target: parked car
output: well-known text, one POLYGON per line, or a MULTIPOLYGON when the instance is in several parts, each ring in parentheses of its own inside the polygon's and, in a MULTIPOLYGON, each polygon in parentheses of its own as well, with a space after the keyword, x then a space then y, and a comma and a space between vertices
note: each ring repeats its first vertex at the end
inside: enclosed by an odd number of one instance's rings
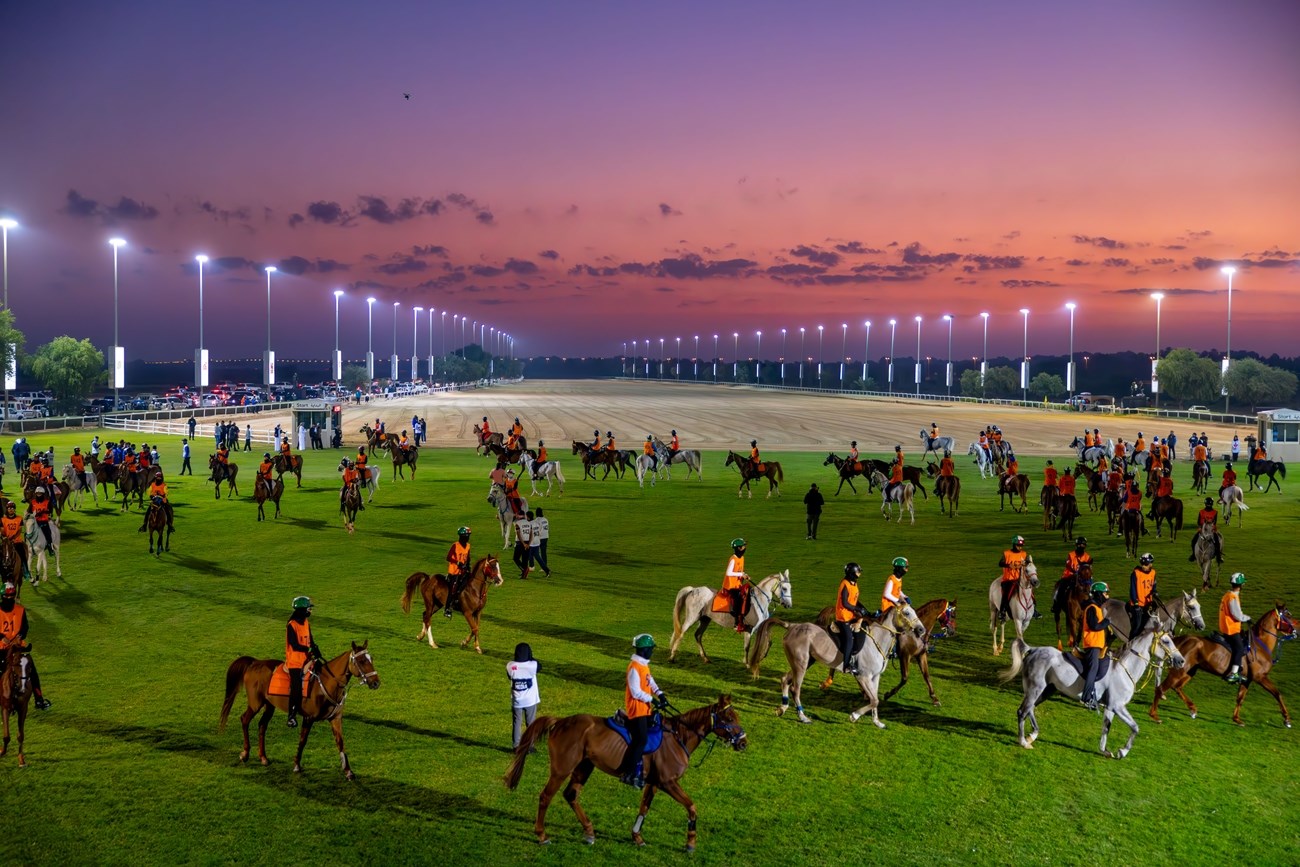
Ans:
POLYGON ((1185 410, 1189 413, 1205 413, 1207 414, 1211 412, 1205 405, 1194 405, 1185 410))

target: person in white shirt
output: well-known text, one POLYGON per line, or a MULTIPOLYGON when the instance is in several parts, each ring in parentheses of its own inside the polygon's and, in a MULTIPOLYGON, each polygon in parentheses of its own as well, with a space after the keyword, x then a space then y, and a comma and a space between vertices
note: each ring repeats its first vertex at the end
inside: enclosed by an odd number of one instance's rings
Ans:
POLYGON ((520 579, 527 579, 531 570, 529 555, 533 526, 530 520, 526 517, 515 521, 516 541, 513 557, 513 561, 521 570, 520 579))
POLYGON ((539 546, 534 562, 542 568, 545 577, 551 577, 547 556, 547 548, 549 536, 549 520, 545 518, 543 509, 539 508, 536 511, 536 519, 534 523, 534 529, 539 541, 539 546))
POLYGON ((530 530, 530 535, 529 550, 526 559, 530 569, 535 568, 540 565, 541 532, 538 520, 535 516, 533 511, 530 510, 527 515, 531 525, 530 530))
POLYGON ((526 643, 518 643, 515 649, 513 661, 507 664, 506 669, 511 685, 512 711, 512 745, 516 750, 519 746, 524 727, 532 724, 535 719, 540 700, 537 678, 539 663, 534 659, 530 646, 526 643))

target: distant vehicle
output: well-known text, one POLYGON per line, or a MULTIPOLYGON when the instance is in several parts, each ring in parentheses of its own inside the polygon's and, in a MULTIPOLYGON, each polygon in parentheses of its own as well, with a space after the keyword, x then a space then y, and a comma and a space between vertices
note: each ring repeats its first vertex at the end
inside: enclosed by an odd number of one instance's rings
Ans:
POLYGON ((1212 412, 1206 406, 1202 405, 1195 405, 1190 407, 1186 411, 1189 413, 1207 413, 1212 412))

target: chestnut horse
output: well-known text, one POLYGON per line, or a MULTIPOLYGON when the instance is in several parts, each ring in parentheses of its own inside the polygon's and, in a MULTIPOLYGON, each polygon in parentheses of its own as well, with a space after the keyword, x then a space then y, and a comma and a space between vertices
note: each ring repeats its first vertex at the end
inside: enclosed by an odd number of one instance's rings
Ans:
POLYGON ((402 467, 409 466, 412 480, 414 479, 419 451, 419 447, 413 444, 403 448, 395 437, 389 437, 382 447, 388 449, 393 464, 395 475, 399 478, 405 478, 402 467))
POLYGON ((302 475, 303 459, 301 455, 287 455, 278 451, 273 458, 273 466, 279 480, 286 473, 291 473, 297 478, 297 487, 302 488, 302 475))
POLYGON ((1062 650, 1061 615, 1066 614, 1067 639, 1071 648, 1076 647, 1082 636, 1083 607, 1090 597, 1093 574, 1091 561, 1080 564, 1077 573, 1059 578, 1053 590, 1052 601, 1052 609, 1057 637, 1057 648, 1062 650))
MULTIPOLYGON (((910 665, 914 660, 918 663, 933 705, 941 706, 929 676, 928 653, 936 638, 956 636, 956 601, 940 598, 929 601, 916 610, 917 616, 925 628, 926 634, 922 640, 909 632, 898 636, 897 655, 900 665, 901 681, 880 699, 882 703, 893 697, 907 683, 910 665)), ((834 619, 834 605, 822 609, 816 622, 828 630, 834 619)), ((834 681, 835 669, 831 667, 829 676, 818 686, 823 689, 830 688, 834 681)))
MULTIPOLYGON (((472 639, 476 652, 482 653, 478 638, 480 615, 486 605, 489 586, 499 586, 504 583, 497 557, 487 556, 476 561, 471 568, 471 576, 459 595, 459 605, 471 631, 461 643, 463 649, 472 639)), ((414 572, 406 580, 405 591, 400 600, 403 611, 409 614, 413 595, 418 587, 424 601, 423 626, 416 640, 427 637, 430 648, 437 648, 432 634, 431 617, 446 604, 450 588, 447 576, 440 574, 429 575, 423 572, 414 572)))
POLYGON ((6 659, 3 669, 0 673, 0 717, 3 721, 3 742, 0 746, 0 756, 7 755, 10 738, 10 717, 13 713, 17 718, 17 750, 19 767, 26 767, 24 748, 25 724, 29 702, 35 688, 29 673, 31 663, 26 653, 12 647, 5 653, 6 659))
POLYGON ((483 449, 483 455, 487 454, 486 447, 490 444, 498 446, 502 446, 504 442, 504 436, 499 432, 490 433, 485 440, 482 427, 478 424, 474 424, 473 429, 478 442, 476 446, 476 453, 483 449))
POLYGON ((761 461, 761 469, 748 457, 729 451, 726 462, 726 466, 736 465, 741 475, 741 483, 738 489, 738 498, 745 491, 752 499, 752 490, 749 482, 765 477, 769 482, 769 490, 766 497, 771 498, 773 491, 780 497, 779 482, 783 480, 783 473, 780 463, 775 461, 761 461))
POLYGON ((278 477, 269 483, 269 488, 262 480, 258 480, 254 488, 254 496, 258 509, 258 522, 265 520, 264 506, 268 498, 275 505, 274 518, 281 517, 280 501, 284 491, 284 484, 278 477))
MULTIPOLYGON (((311 683, 307 694, 301 701, 299 740, 293 771, 300 774, 303 751, 313 724, 326 720, 330 721, 345 777, 351 781, 354 777, 344 746, 341 727, 343 710, 351 678, 355 676, 370 689, 378 689, 380 682, 365 641, 360 646, 353 642, 350 650, 321 665, 309 676, 304 676, 304 682, 311 683)), ((226 695, 220 715, 220 729, 224 730, 235 698, 242 687, 247 692, 248 706, 240 718, 244 740, 239 761, 246 762, 250 753, 249 723, 258 712, 264 710, 258 724, 259 736, 259 759, 264 766, 270 764, 265 749, 266 732, 275 708, 288 709, 288 696, 267 694, 273 671, 282 664, 282 660, 259 660, 242 655, 229 666, 226 677, 226 695)))
POLYGON ((238 493, 236 480, 238 473, 239 466, 233 463, 221 464, 214 455, 210 455, 209 466, 213 473, 212 479, 215 483, 214 493, 215 499, 220 499, 220 485, 223 480, 228 484, 228 499, 234 494, 238 493))
MULTIPOLYGON (((1274 654, 1280 642, 1293 639, 1295 635, 1295 625, 1285 604, 1279 602, 1249 630, 1247 652, 1242 661, 1240 674, 1246 679, 1238 687, 1232 721, 1239 726, 1244 725, 1240 717, 1241 707, 1251 682, 1257 682, 1277 700, 1286 728, 1293 726, 1278 687, 1267 677, 1274 663, 1274 654)), ((1184 701, 1193 719, 1197 717, 1197 707, 1182 690, 1198 669, 1221 677, 1227 673, 1231 662, 1231 652, 1223 645, 1208 638, 1188 634, 1174 640, 1187 663, 1182 669, 1171 672, 1156 689, 1148 714, 1158 723, 1162 722, 1158 714, 1158 705, 1171 688, 1184 701)))
POLYGON ((1029 478, 1026 474, 1020 473, 1013 477, 999 476, 998 491, 1000 499, 999 511, 1004 510, 1005 502, 1010 502, 1014 511, 1019 512, 1027 511, 1027 492, 1029 488, 1029 478), (1017 495, 1021 499, 1021 504, 1019 508, 1014 505, 1014 499, 1017 495))
MULTIPOLYGON (((594 827, 579 803, 581 791, 595 768, 616 777, 628 745, 619 734, 606 725, 603 717, 581 714, 562 718, 547 716, 537 718, 525 731, 504 779, 507 788, 514 791, 520 782, 527 758, 542 737, 549 734, 550 776, 539 797, 539 805, 534 830, 540 844, 550 843, 543 824, 549 805, 568 776, 563 796, 573 809, 583 829, 584 842, 595 843, 594 827)), ((745 750, 748 741, 729 694, 722 694, 715 703, 664 719, 662 746, 645 757, 646 780, 637 817, 631 829, 634 843, 644 845, 641 831, 656 790, 661 789, 685 808, 688 817, 686 851, 695 850, 697 812, 694 804, 678 782, 688 769, 691 753, 712 734, 737 751, 745 750)))

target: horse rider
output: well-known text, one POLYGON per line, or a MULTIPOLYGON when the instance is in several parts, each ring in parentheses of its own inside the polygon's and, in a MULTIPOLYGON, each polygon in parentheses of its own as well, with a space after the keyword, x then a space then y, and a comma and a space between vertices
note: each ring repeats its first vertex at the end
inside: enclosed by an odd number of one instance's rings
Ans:
POLYGON ((1131 572, 1129 599, 1127 606, 1130 622, 1130 638, 1138 636, 1143 630, 1151 612, 1159 600, 1156 579, 1156 571, 1153 566, 1154 558, 1151 553, 1143 553, 1140 558, 1138 566, 1131 572))
POLYGON ((1239 673, 1241 661, 1246 649, 1245 637, 1242 633, 1242 625, 1249 622, 1251 618, 1243 612, 1240 603, 1240 588, 1247 581, 1243 573, 1239 572, 1232 574, 1230 588, 1222 597, 1219 612, 1219 631, 1223 636, 1232 652, 1230 669, 1225 678, 1229 683, 1241 683, 1246 681, 1239 673))
POLYGON ((950 450, 945 449, 943 456, 940 461, 939 466, 939 476, 942 478, 955 478, 955 467, 950 450))
POLYGON ((504 449, 508 451, 514 451, 517 447, 517 436, 512 428, 508 433, 503 444, 504 449))
POLYGON ((593 440, 590 445, 590 452, 595 453, 601 449, 601 438, 598 429, 593 430, 593 440))
POLYGON ((1207 451, 1207 457, 1212 457, 1212 453, 1207 433, 1203 430, 1200 435, 1200 443, 1206 447, 1207 451))
POLYGON ((263 484, 268 497, 272 494, 272 477, 274 464, 271 455, 268 451, 264 455, 263 459, 256 472, 256 477, 259 484, 263 484))
POLYGON ((1193 434, 1194 443, 1192 449, 1192 459, 1196 468, 1204 465, 1207 477, 1208 477, 1208 448, 1201 440, 1196 440, 1193 434))
POLYGON ((449 587, 448 596, 444 609, 444 617, 451 618, 465 584, 470 576, 471 529, 466 526, 462 526, 457 529, 458 538, 449 549, 446 557, 447 567, 447 576, 449 587))
POLYGON ((1018 474, 1018 460, 1014 453, 1010 453, 1006 465, 1005 470, 1000 480, 1000 490, 1005 490, 1009 481, 1015 478, 1018 474))
POLYGON ((606 451, 613 452, 617 451, 615 440, 615 438, 611 431, 607 431, 606 435, 607 441, 604 447, 606 451))
POLYGON ((1138 431, 1136 440, 1133 445, 1133 458, 1135 462, 1141 460, 1141 455, 1146 449, 1146 442, 1142 432, 1138 431))
POLYGON ((146 510, 139 532, 144 532, 148 527, 149 511, 154 508, 161 508, 166 516, 169 533, 174 531, 174 512, 168 498, 168 491, 161 470, 155 471, 146 495, 151 504, 150 510, 146 510))
POLYGON ((1173 482, 1170 468, 1166 467, 1163 471, 1156 487, 1155 494, 1152 501, 1150 510, 1148 514, 1154 519, 1157 507, 1164 498, 1172 498, 1173 490, 1173 482))
POLYGON ((494 485, 499 485, 503 490, 505 486, 507 467, 505 456, 499 456, 493 470, 490 471, 489 476, 490 483, 494 485))
POLYGON ((288 715, 287 725, 290 729, 298 726, 297 715, 301 711, 303 678, 310 674, 314 663, 323 663, 322 655, 312 636, 309 620, 313 607, 312 600, 306 596, 297 596, 292 603, 292 612, 287 624, 285 658, 285 668, 289 676, 288 715))
POLYGON ((510 432, 516 440, 523 435, 524 429, 519 417, 515 417, 514 422, 510 430, 510 432))
POLYGON ((27 514, 34 515, 37 527, 45 537, 47 547, 53 548, 53 541, 50 528, 51 508, 46 491, 43 487, 37 487, 34 492, 33 499, 28 505, 27 514))
POLYGON ((0 597, 0 650, 6 656, 11 651, 28 654, 27 667, 32 684, 35 705, 38 709, 45 710, 50 708, 52 703, 43 696, 37 671, 26 641, 29 625, 25 607, 17 602, 17 590, 14 584, 6 582, 0 597))
POLYGON ((93 489, 94 486, 89 482, 85 469, 85 459, 79 447, 74 447, 70 460, 73 471, 80 484, 83 489, 93 489))
POLYGON ((1126 462, 1125 458, 1127 450, 1127 446, 1122 437, 1117 439, 1114 449, 1114 465, 1116 470, 1122 470, 1126 462))
POLYGON ((1198 533, 1192 535, 1192 552, 1188 558, 1188 562, 1195 562, 1195 547, 1200 528, 1208 523, 1213 530, 1215 562, 1222 565, 1221 537, 1217 527, 1218 513, 1214 506, 1214 499, 1210 497, 1205 497, 1204 506, 1198 513, 1197 520, 1197 527, 1198 533))
POLYGON ((643 454, 652 458, 652 471, 657 472, 658 466, 658 457, 654 445, 652 435, 647 435, 643 447, 643 454))
POLYGON ((978 440, 978 447, 984 454, 986 461, 992 461, 989 445, 989 438, 991 431, 987 426, 986 429, 980 432, 978 440))
POLYGON ((482 423, 480 433, 480 437, 481 443, 486 443, 492 434, 487 415, 482 418, 482 423))
POLYGON ((744 618, 746 613, 747 591, 746 586, 749 582, 749 577, 745 570, 744 557, 747 546, 745 538, 737 537, 730 542, 734 553, 728 560, 722 583, 721 594, 730 600, 730 612, 735 622, 735 629, 739 634, 748 631, 744 618))
POLYGON ((847 459, 849 468, 856 471, 860 471, 859 454, 857 440, 852 440, 847 459))
POLYGON ((0 536, 10 541, 16 550, 22 566, 23 579, 32 580, 28 562, 28 552, 22 518, 16 514, 16 504, 11 500, 6 502, 4 514, 0 519, 0 536))
POLYGON ((382 443, 386 437, 386 424, 377 417, 375 421, 374 429, 380 443, 382 443))
POLYGON ((515 476, 513 469, 506 470, 503 487, 507 501, 511 508, 516 519, 523 517, 524 511, 522 504, 522 499, 519 493, 518 486, 518 480, 515 476))
POLYGON ((359 476, 359 480, 362 484, 369 482, 369 470, 367 469, 368 457, 366 453, 365 446, 360 446, 358 450, 357 454, 353 462, 357 470, 359 476))
MULTIPOLYGON (((344 461, 344 469, 342 475, 342 487, 340 493, 340 507, 342 508, 346 497, 350 488, 356 490, 360 479, 360 474, 356 468, 354 462, 345 458, 344 461)), ((361 500, 358 490, 357 491, 359 503, 361 500)), ((361 501, 361 509, 364 509, 364 503, 361 501)))
POLYGON ((223 442, 216 450, 215 458, 217 462, 217 466, 214 469, 211 481, 219 483, 228 475, 229 455, 229 447, 223 442))
POLYGON ((754 471, 758 472, 762 472, 761 463, 761 458, 756 439, 750 441, 751 443, 750 460, 753 466, 754 471))
POLYGON ((858 674, 853 655, 855 625, 868 615, 867 609, 859 603, 860 589, 857 582, 862 570, 856 562, 848 562, 844 568, 844 576, 839 586, 836 598, 834 615, 839 630, 836 637, 842 657, 841 669, 845 674, 858 674))
POLYGON ((932 422, 930 428, 928 445, 929 449, 933 449, 940 435, 938 426, 936 422, 932 422))
POLYGON ((1040 501, 1046 503, 1049 489, 1053 489, 1054 493, 1059 494, 1058 482, 1059 474, 1055 467, 1053 461, 1049 459, 1046 463, 1044 474, 1043 492, 1040 501))
POLYGON ((896 456, 890 467, 890 476, 885 487, 883 494, 885 501, 889 500, 895 488, 903 483, 903 459, 901 446, 896 446, 896 456))
POLYGON ((1085 452, 1094 446, 1094 440, 1091 429, 1085 427, 1083 439, 1083 448, 1085 452))
POLYGON ((1135 515, 1141 531, 1141 535, 1147 535, 1141 504, 1143 495, 1140 487, 1132 474, 1128 474, 1124 477, 1127 484, 1124 501, 1124 512, 1135 515))
POLYGON ((399 436, 398 445, 402 452, 404 453, 408 452, 411 447, 411 444, 406 430, 402 430, 399 436))
POLYGON ((50 497, 55 513, 61 516, 62 508, 57 495, 58 491, 56 484, 54 471, 52 466, 50 452, 41 454, 41 461, 39 470, 40 482, 44 487, 50 497))
POLYGON ((901 556, 893 559, 891 566, 892 572, 887 578, 883 589, 880 610, 882 615, 888 613, 894 606, 902 604, 911 604, 910 599, 903 591, 903 579, 909 570, 909 563, 906 558, 901 556))
POLYGON ((538 474, 548 461, 548 454, 544 441, 539 439, 538 441, 537 456, 533 463, 532 472, 532 476, 535 481, 539 476, 538 474))
POLYGON ((1226 463, 1222 476, 1221 485, 1219 489, 1219 494, 1222 495, 1222 492, 1228 487, 1237 485, 1237 475, 1231 463, 1226 463))
POLYGON ((627 668, 625 680, 625 704, 624 709, 630 741, 621 764, 617 771, 620 781, 641 789, 644 784, 642 756, 648 737, 653 709, 665 709, 668 705, 668 700, 650 673, 649 664, 655 645, 653 637, 645 632, 634 637, 632 644, 634 649, 627 668))
POLYGON ((1058 489, 1060 497, 1075 497, 1077 488, 1077 477, 1073 475, 1072 468, 1067 466, 1058 480, 1058 489))
POLYGON ((1091 710, 1097 710, 1097 699, 1095 693, 1095 683, 1098 669, 1106 647, 1106 630, 1112 625, 1104 612, 1104 605, 1108 595, 1108 585, 1099 581, 1092 584, 1090 598, 1084 610, 1082 633, 1083 658, 1082 659, 1084 683, 1081 698, 1082 703, 1091 710))
POLYGON ((1070 579, 1077 582, 1082 566, 1087 565, 1091 566, 1093 562, 1092 555, 1086 551, 1088 543, 1086 537, 1080 536, 1075 539, 1075 548, 1067 556, 1062 579, 1070 579))
POLYGON ((998 617, 999 622, 1009 619, 1011 599, 1019 584, 1029 554, 1025 550, 1025 538, 1016 534, 1012 539, 1010 548, 1004 551, 998 565, 1002 570, 1000 582, 1001 599, 998 617))
POLYGON ((680 442, 677 432, 674 428, 671 432, 670 440, 668 446, 668 454, 667 463, 671 464, 676 455, 680 450, 680 442))

